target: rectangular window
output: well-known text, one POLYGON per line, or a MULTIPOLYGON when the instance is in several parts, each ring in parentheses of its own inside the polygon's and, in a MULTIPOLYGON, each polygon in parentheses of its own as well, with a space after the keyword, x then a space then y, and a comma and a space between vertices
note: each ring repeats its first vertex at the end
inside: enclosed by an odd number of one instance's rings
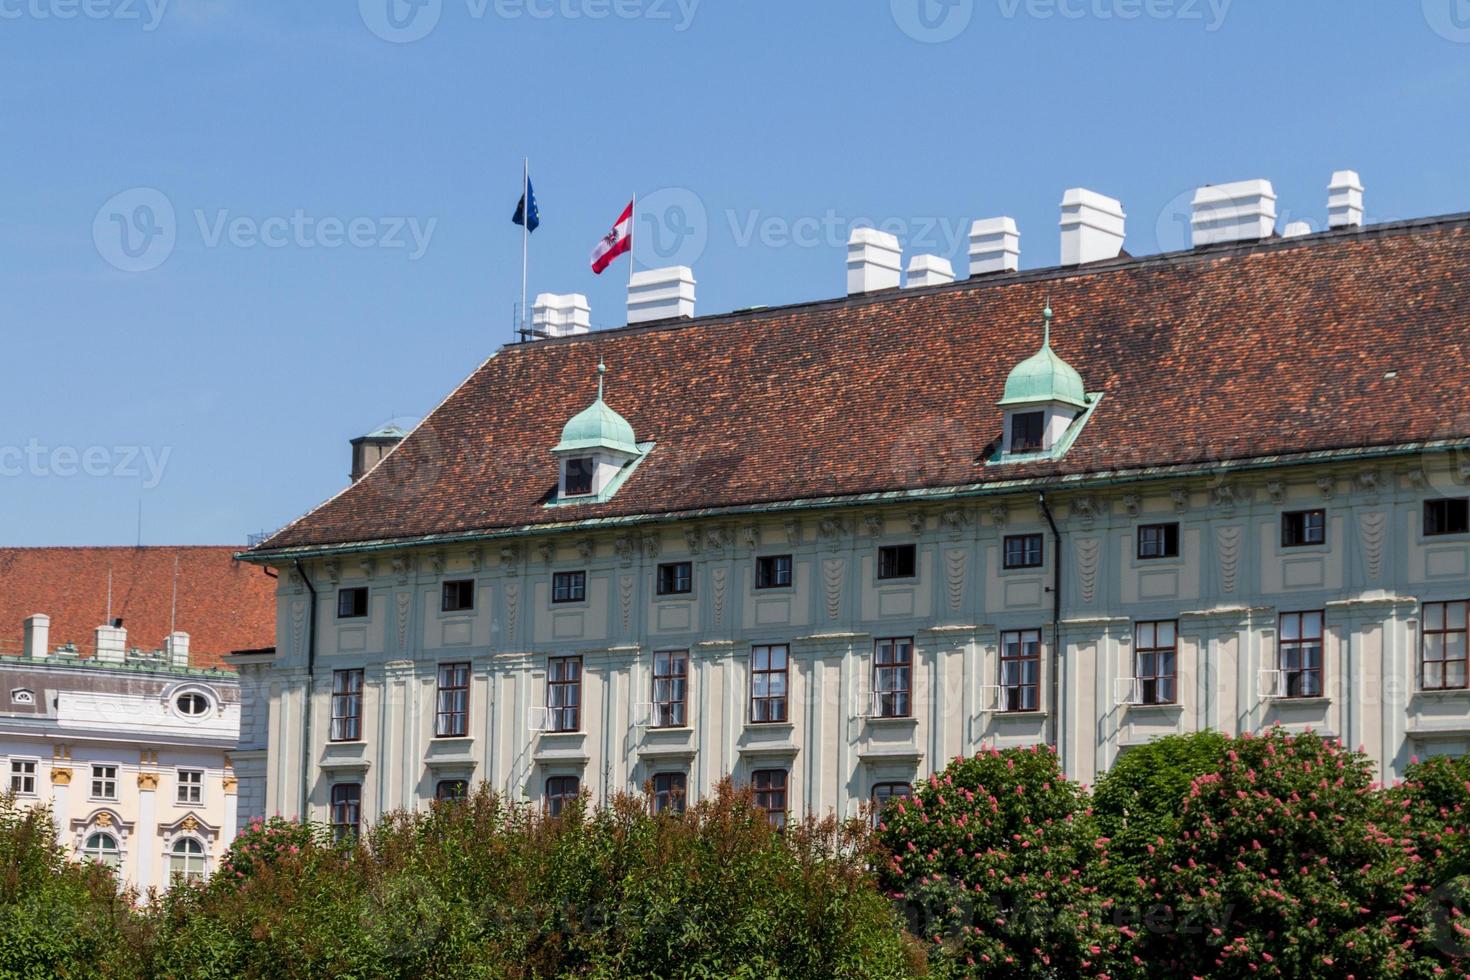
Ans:
POLYGON ((752 775, 752 784, 756 806, 766 811, 768 819, 774 827, 785 827, 787 812, 788 771, 783 769, 756 770, 752 775))
POLYGON ((1039 710, 1039 677, 1041 658, 1041 630, 1004 631, 1001 636, 1000 665, 1001 710, 1007 712, 1031 712, 1039 710))
POLYGON ((1045 412, 1030 412, 1016 413, 1011 416, 1011 439, 1009 453, 1025 453, 1043 450, 1045 419, 1045 412))
POLYGON ((1325 543, 1325 510, 1317 510, 1290 512, 1282 514, 1282 547, 1296 547, 1321 544, 1325 543))
POLYGON ((890 801, 894 799, 909 799, 912 795, 912 788, 910 784, 905 782, 885 782, 874 785, 871 795, 872 809, 872 819, 875 826, 881 820, 890 801))
POLYGON ((436 800, 441 802, 462 801, 468 797, 468 784, 466 780, 460 779, 452 779, 450 780, 441 780, 436 784, 435 795, 436 800))
POLYGON ((98 800, 117 800, 117 777, 118 767, 114 765, 91 765, 91 798, 98 800))
POLYGON ((1161 524, 1142 525, 1138 528, 1137 545, 1137 558, 1142 560, 1177 557, 1179 553, 1179 523, 1165 523, 1161 524))
POLYGON ((561 572, 553 574, 553 590, 552 599, 553 603, 567 603, 584 601, 586 597, 586 571, 577 571, 575 572, 561 572))
POLYGON ((33 760, 12 760, 10 766, 10 790, 17 795, 36 795, 36 775, 37 763, 33 760))
POLYGON ((364 587, 355 587, 338 590, 338 617, 343 619, 350 618, 362 618, 368 616, 368 589, 364 587))
POLYGON ((882 718, 905 718, 910 716, 913 667, 913 642, 911 638, 879 639, 875 646, 873 691, 875 713, 882 718))
POLYGON ((468 707, 470 663, 452 663, 440 665, 438 671, 436 707, 436 723, 435 736, 441 738, 466 737, 468 732, 468 707))
POLYGON ((679 562, 662 564, 658 566, 657 575, 657 595, 684 595, 692 593, 692 562, 679 562))
POLYGON ((580 717, 582 670, 582 659, 578 657, 550 658, 548 665, 547 703, 549 732, 580 732, 580 717))
POLYGON ((912 544, 906 545, 886 546, 879 548, 878 579, 904 579, 916 577, 916 546, 912 544))
POLYGON ((472 611, 474 607, 474 588, 475 584, 473 580, 445 581, 442 586, 441 605, 441 611, 446 612, 472 611))
POLYGON ((1174 704, 1176 699, 1177 623, 1173 621, 1141 622, 1136 624, 1135 677, 1138 687, 1139 703, 1146 705, 1174 704))
POLYGON ((331 706, 331 721, 330 740, 336 742, 350 742, 361 740, 362 700, 364 673, 363 669, 334 670, 331 706))
POLYGON ((593 489, 595 467, 594 460, 590 457, 576 457, 565 460, 565 492, 567 496, 578 496, 591 494, 593 489))
POLYGON ((1280 694, 1288 698, 1323 697, 1323 611, 1282 614, 1280 618, 1279 667, 1281 674, 1280 694))
POLYGON ((683 728, 687 723, 688 651, 665 651, 654 653, 654 659, 651 724, 656 728, 683 728))
POLYGON ((200 770, 180 769, 177 774, 177 802, 181 804, 192 805, 202 804, 204 772, 200 770))
POLYGON ((560 816, 568 806, 578 800, 580 793, 580 779, 575 776, 553 776, 546 780, 546 809, 549 816, 554 818, 560 816))
POLYGON ((751 722, 756 723, 778 723, 787 721, 787 703, 789 652, 785 645, 755 646, 752 651, 751 704, 751 722))
POLYGON ((793 560, 791 555, 761 557, 757 559, 755 588, 762 589, 789 587, 792 583, 792 574, 793 560))
POLYGON ((339 841, 358 836, 360 831, 361 803, 361 785, 357 783, 341 783, 333 786, 331 792, 330 823, 334 839, 339 841))
POLYGON ((1421 690, 1458 690, 1467 688, 1467 616, 1470 612, 1470 601, 1424 603, 1423 609, 1421 690))
POLYGON ((1429 536, 1455 535, 1470 533, 1470 498, 1448 498, 1425 501, 1424 506, 1424 535, 1429 536))
POLYGON ((1004 556, 1003 565, 1005 569, 1013 569, 1041 567, 1043 563, 1043 536, 1039 534, 1014 535, 1005 537, 1003 542, 1004 556))
POLYGON ((653 779, 653 812, 657 814, 667 811, 674 813, 684 813, 687 788, 687 775, 683 772, 656 773, 653 779))

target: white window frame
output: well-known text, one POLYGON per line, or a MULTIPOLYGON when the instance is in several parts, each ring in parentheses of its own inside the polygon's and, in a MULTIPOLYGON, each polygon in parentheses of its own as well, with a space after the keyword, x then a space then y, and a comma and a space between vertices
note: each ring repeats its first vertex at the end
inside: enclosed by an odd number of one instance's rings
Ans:
POLYGON ((204 801, 205 770, 201 768, 187 767, 181 767, 176 770, 176 803, 180 805, 202 806, 204 801), (197 799, 186 799, 186 791, 190 789, 197 790, 197 799), (185 779, 185 774, 198 775, 197 782, 185 779))
POLYGON ((117 789, 122 766, 118 763, 110 762, 91 762, 90 766, 89 799, 104 802, 118 802, 117 789), (112 783, 110 794, 104 794, 97 791, 99 783, 112 783), (100 776, 96 771, 100 769, 112 769, 112 777, 100 776))
POLYGON ((40 774, 39 769, 40 758, 32 757, 10 757, 9 762, 9 781, 6 786, 18 797, 37 797, 40 774), (16 784, 17 777, 25 778, 28 776, 31 782, 31 788, 27 790, 18 788, 16 784), (27 774, 18 773, 16 769, 17 764, 31 764, 31 772, 27 774))
POLYGON ((205 880, 209 874, 209 848, 207 842, 196 835, 184 834, 171 839, 165 852, 165 866, 167 870, 167 880, 172 884, 175 874, 173 859, 177 856, 184 858, 185 866, 181 878, 186 883, 194 879, 205 880), (179 846, 191 841, 198 844, 202 850, 197 854, 189 853, 180 854, 177 850, 179 846), (188 861, 195 858, 199 859, 200 869, 197 873, 189 872, 188 861))

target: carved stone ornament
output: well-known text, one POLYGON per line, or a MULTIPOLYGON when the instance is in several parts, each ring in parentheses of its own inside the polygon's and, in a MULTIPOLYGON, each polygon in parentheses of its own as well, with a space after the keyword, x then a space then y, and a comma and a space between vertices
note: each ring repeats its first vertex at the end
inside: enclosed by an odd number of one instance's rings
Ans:
POLYGON ((909 512, 908 519, 912 533, 916 536, 923 534, 927 526, 927 521, 926 516, 923 511, 914 510, 909 512))
POLYGON ((549 566, 555 558, 556 550, 555 544, 549 539, 538 542, 537 547, 538 552, 543 562, 549 566))
POLYGON ((794 519, 790 519, 784 522, 784 529, 788 545, 795 546, 800 545, 801 537, 801 524, 799 520, 794 519))
POLYGON ((160 781, 160 775, 155 772, 140 772, 137 777, 137 784, 139 789, 146 791, 156 791, 160 781))
POLYGON ((512 546, 502 546, 499 552, 499 559, 503 574, 507 576, 513 576, 517 574, 518 564, 520 557, 519 548, 512 546))
POLYGON ((697 528, 685 528, 683 532, 685 537, 686 547, 689 552, 696 555, 700 553, 702 545, 702 537, 701 530, 697 528))
POLYGON ((1265 485, 1266 492, 1274 504, 1281 504, 1285 500, 1286 490, 1284 482, 1280 480, 1270 480, 1265 485))
POLYGON ((483 559, 483 553, 481 547, 472 547, 467 550, 466 555, 466 559, 472 572, 477 573, 481 571, 483 559))
POLYGON ((595 544, 593 538, 589 536, 578 539, 577 546, 578 552, 581 558, 585 560, 592 558, 595 550, 595 544))
POLYGON ((743 543, 746 548, 752 551, 756 550, 759 546, 760 542, 760 532, 758 526, 754 524, 747 524, 741 527, 741 538, 743 543))
POLYGON ((947 533, 954 537, 961 535, 970 525, 970 516, 967 510, 961 507, 952 507, 944 510, 940 516, 940 521, 947 533))
POLYGON ((340 582, 340 569, 339 562, 335 559, 329 559, 323 562, 323 568, 330 582, 335 585, 340 582))
POLYGON ((62 786, 66 786, 70 785, 73 775, 73 769, 65 767, 53 767, 51 770, 51 779, 54 784, 62 786))
POLYGON ((627 565, 632 563, 634 555, 634 539, 632 534, 622 534, 615 539, 614 544, 615 553, 622 564, 627 565))
POLYGON ((359 560, 358 566, 364 577, 370 580, 375 577, 376 567, 376 561, 372 558, 366 558, 359 560))
POLYGON ((990 507, 989 512, 990 517, 993 523, 1000 527, 1004 527, 1008 523, 1009 510, 1008 506, 1004 504, 997 504, 990 507))
POLYGON ((1322 496, 1326 500, 1332 500, 1335 494, 1336 482, 1334 477, 1324 475, 1317 479, 1316 484, 1322 496))
POLYGON ((650 560, 656 559, 660 556, 661 550, 661 536, 657 533, 649 533, 642 536, 640 544, 644 557, 650 560))
POLYGON ((1123 506, 1128 514, 1132 517, 1138 517, 1141 511, 1141 499, 1139 495, 1134 493, 1124 494, 1122 500, 1123 506))
POLYGON ((867 534, 872 537, 877 538, 883 536, 885 522, 882 515, 874 513, 869 513, 864 515, 864 523, 867 534))
POLYGON ((445 565, 445 554, 441 551, 434 551, 428 556, 433 573, 436 577, 444 575, 445 565))
POLYGON ((1176 514, 1184 514, 1189 508, 1189 493, 1188 488, 1178 487, 1171 490, 1171 498, 1173 502, 1176 514))
POLYGON ((410 576, 412 569, 412 562, 410 558, 406 556, 395 556, 391 562, 393 573, 398 584, 406 584, 410 576))

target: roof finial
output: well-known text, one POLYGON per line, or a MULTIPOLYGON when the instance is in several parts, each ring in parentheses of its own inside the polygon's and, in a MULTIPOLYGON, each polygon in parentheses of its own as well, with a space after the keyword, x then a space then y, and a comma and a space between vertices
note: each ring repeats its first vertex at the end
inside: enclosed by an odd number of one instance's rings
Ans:
POLYGON ((600 359, 597 367, 598 377, 598 400, 602 402, 604 393, 604 381, 607 370, 606 366, 600 359))
POLYGON ((1048 296, 1043 312, 1044 324, 1044 339, 1043 348, 1049 347, 1050 343, 1050 331, 1053 314, 1048 296))

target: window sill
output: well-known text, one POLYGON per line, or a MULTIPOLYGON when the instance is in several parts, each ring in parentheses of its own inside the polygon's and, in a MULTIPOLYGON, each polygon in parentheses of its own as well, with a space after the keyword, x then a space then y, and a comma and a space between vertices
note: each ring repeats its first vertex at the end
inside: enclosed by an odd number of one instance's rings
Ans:
POLYGON ((1266 699, 1275 705, 1295 705, 1324 707, 1331 704, 1332 699, 1326 696, 1294 697, 1283 695, 1272 695, 1266 699))
POLYGON ((864 720, 869 724, 881 727, 893 727, 916 726, 919 720, 911 714, 904 716, 867 716, 864 720))
POLYGON ((1445 699, 1450 700, 1470 698, 1470 687, 1465 688, 1427 689, 1418 690, 1414 693, 1415 697, 1433 700, 1445 699))
POLYGON ((784 729, 789 731, 794 730, 794 723, 789 721, 765 722, 747 721, 746 726, 747 728, 765 731, 771 731, 784 729))
POLYGON ((1002 720, 1021 720, 1025 719, 1044 720, 1048 717, 1048 712, 1041 710, 1014 710, 990 709, 989 713, 993 719, 1002 720))
MULTIPOLYGON (((472 744, 474 740, 473 736, 463 735, 435 735, 432 741, 436 744, 451 744, 459 742, 472 744)), ((342 743, 333 743, 336 744, 344 744, 342 743)))
POLYGON ((1184 710, 1184 706, 1176 701, 1169 703, 1159 703, 1153 704, 1145 703, 1127 705, 1130 712, 1162 714, 1180 713, 1184 710))

